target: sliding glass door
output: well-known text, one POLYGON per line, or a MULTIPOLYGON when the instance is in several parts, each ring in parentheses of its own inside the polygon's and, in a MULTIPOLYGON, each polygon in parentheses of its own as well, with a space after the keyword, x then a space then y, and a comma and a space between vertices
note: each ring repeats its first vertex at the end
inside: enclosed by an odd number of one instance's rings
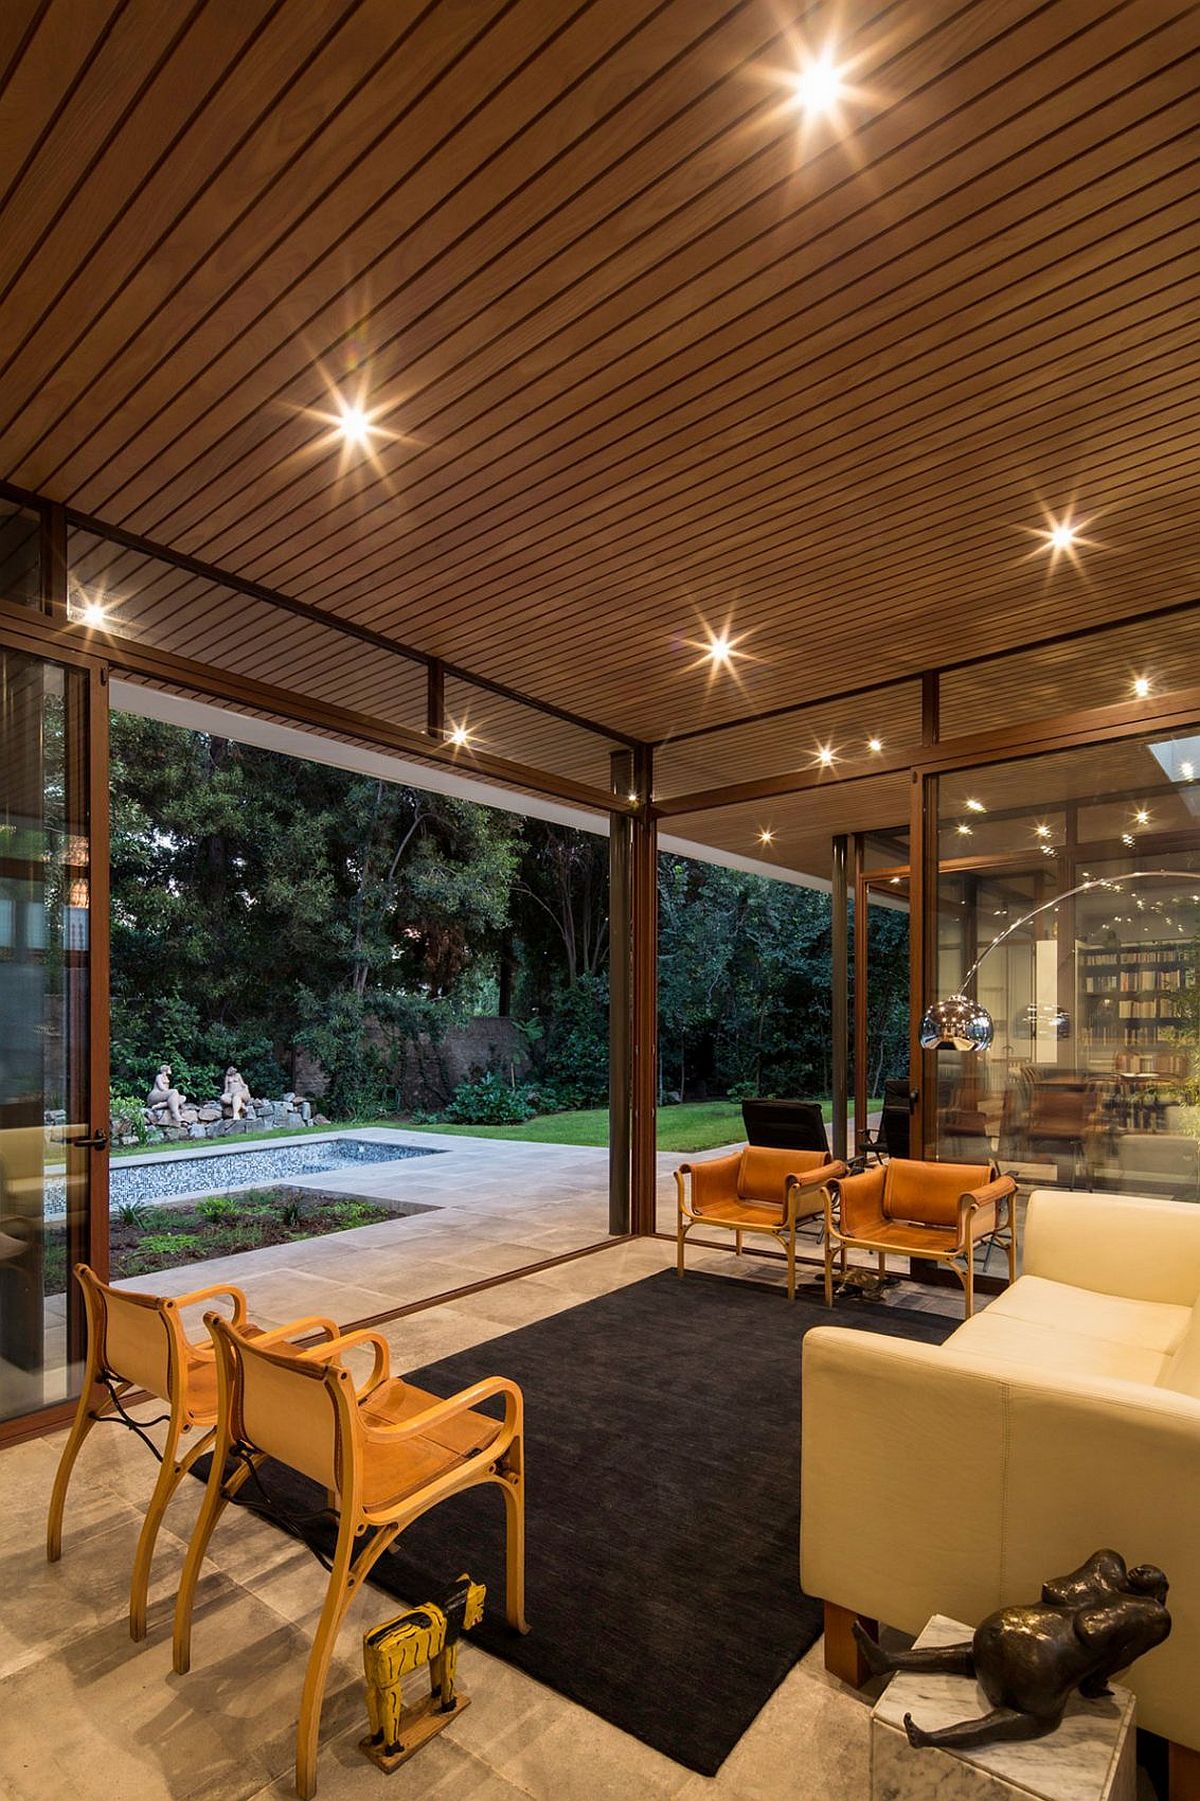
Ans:
POLYGON ((107 1247, 107 1079, 106 1075, 107 863, 105 787, 106 693, 98 666, 42 658, 23 633, 0 634, 0 1436, 10 1436, 50 1417, 77 1393, 84 1352, 82 1313, 70 1269, 82 1258, 104 1267, 107 1247))

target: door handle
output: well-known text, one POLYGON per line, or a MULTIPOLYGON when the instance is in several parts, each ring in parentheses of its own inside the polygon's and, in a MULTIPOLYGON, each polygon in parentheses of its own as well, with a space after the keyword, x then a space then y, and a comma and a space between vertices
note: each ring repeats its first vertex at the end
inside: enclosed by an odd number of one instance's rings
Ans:
POLYGON ((75 1148, 103 1151, 109 1146, 108 1134, 102 1129, 96 1131, 91 1135, 75 1141, 75 1148))

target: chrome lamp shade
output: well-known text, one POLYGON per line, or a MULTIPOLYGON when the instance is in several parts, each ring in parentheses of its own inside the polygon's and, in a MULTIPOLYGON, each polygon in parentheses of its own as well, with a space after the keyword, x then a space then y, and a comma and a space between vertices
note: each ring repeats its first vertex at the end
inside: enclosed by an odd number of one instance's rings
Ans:
POLYGON ((962 1051, 983 1051, 993 1042, 994 1028, 991 1016, 981 1004, 962 993, 955 993, 932 1004, 923 1015, 920 1030, 920 1043, 923 1050, 952 1049, 962 1051))

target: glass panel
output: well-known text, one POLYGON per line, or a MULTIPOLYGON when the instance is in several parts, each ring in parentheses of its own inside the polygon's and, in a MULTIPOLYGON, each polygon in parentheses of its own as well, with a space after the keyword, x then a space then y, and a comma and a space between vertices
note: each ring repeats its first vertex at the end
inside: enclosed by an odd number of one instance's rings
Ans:
MULTIPOLYGON (((855 1049, 856 1106, 856 1149, 865 1149, 864 1128, 880 1130, 890 1155, 908 1156, 912 1149, 909 1140, 909 1008, 910 920, 908 876, 897 874, 862 884, 867 902, 867 934, 863 954, 856 959, 856 972, 866 983, 866 1008, 853 1010, 865 1027, 865 1043, 855 1049)), ((865 861, 870 851, 870 843, 864 845, 865 861)))
POLYGON ((78 1305, 68 1294, 69 1267, 88 1252, 88 1154, 68 1142, 87 1135, 90 876, 84 726, 87 704, 86 675, 0 647, 0 1418, 11 1418, 63 1400, 78 1388, 81 1352, 78 1305))
POLYGON ((950 1159, 994 1155, 1029 1184, 1109 1188, 1200 1201, 1200 748, 1200 734, 1101 745, 943 777, 939 785, 936 993, 967 992, 993 1020, 993 1040, 985 1050, 936 1052, 936 1154, 950 1159))
POLYGON ((5 502, 0 502, 0 599, 11 605, 37 607, 40 603, 40 562, 39 557, 40 527, 36 515, 5 502))

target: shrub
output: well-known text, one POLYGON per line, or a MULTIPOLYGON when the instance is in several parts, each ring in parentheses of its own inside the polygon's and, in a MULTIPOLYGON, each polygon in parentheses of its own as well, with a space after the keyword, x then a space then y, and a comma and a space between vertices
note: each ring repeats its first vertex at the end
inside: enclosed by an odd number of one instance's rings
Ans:
POLYGON ((212 1224, 225 1223, 239 1219, 242 1210, 240 1203, 232 1195, 213 1195, 196 1202, 195 1212, 206 1221, 212 1224))
POLYGON ((138 1248, 140 1253, 148 1257, 168 1257, 182 1254, 199 1253, 204 1243, 199 1233, 167 1233, 148 1233, 141 1240, 138 1248))
POLYGON ((144 1102, 135 1096, 114 1092, 110 1092, 109 1115, 115 1132, 124 1137, 133 1137, 140 1145, 148 1142, 149 1128, 145 1119, 144 1102))
POLYGON ((512 1087, 494 1070, 474 1080, 468 1079, 459 1084, 450 1102, 440 1116, 443 1121, 472 1124, 520 1124, 532 1118, 537 1110, 528 1084, 512 1087))
POLYGON ((131 1228, 143 1229, 150 1223, 153 1216, 151 1206, 144 1200, 136 1199, 131 1201, 117 1203, 113 1211, 116 1218, 121 1224, 131 1228))
POLYGON ((546 1111, 606 1104, 609 1095, 608 989, 606 977, 584 975, 574 986, 558 991, 548 1018, 546 1033, 537 1048, 538 1077, 535 1085, 539 1094, 548 1092, 556 1097, 556 1106, 542 1108, 546 1111))

